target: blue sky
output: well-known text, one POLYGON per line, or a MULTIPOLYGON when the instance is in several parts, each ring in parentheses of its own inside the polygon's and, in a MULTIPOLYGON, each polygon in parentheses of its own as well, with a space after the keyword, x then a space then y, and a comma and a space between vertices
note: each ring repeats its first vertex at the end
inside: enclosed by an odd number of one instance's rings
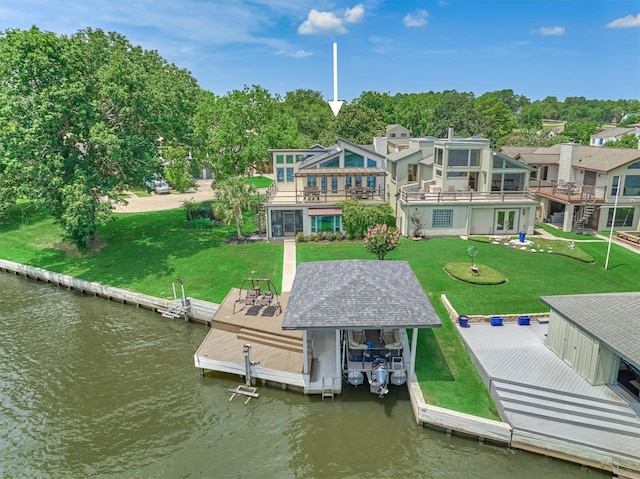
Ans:
POLYGON ((395 0, 330 1, 286 0, 16 0, 0 3, 0 30, 36 26, 44 30, 68 35, 87 27, 120 32, 133 43, 156 51, 167 60, 191 71, 202 87, 219 95, 249 85, 259 85, 276 95, 299 89, 318 90, 329 100, 333 99, 333 42, 338 43, 338 95, 341 100, 351 101, 365 91, 401 93, 453 90, 480 95, 488 91, 510 89, 535 101, 552 95, 562 101, 569 96, 583 96, 589 99, 640 99, 640 3, 636 0, 445 0, 441 1, 395 0))

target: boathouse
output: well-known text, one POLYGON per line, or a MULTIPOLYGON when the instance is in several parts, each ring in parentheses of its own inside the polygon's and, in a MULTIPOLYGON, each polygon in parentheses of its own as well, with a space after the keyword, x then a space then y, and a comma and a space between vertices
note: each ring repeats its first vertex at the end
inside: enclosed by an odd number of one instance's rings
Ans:
POLYGON ((331 396, 341 393, 347 362, 344 348, 348 330, 400 330, 403 365, 409 375, 414 372, 419 328, 440 327, 441 323, 430 301, 407 262, 401 261, 348 260, 303 263, 298 266, 290 293, 276 294, 270 302, 261 299, 264 293, 259 291, 253 301, 247 290, 233 288, 229 293, 211 320, 211 329, 194 356, 195 366, 205 371, 210 370, 250 377, 255 380, 300 390, 306 394, 319 394, 331 396), (410 347, 406 331, 407 327, 413 330, 410 347), (250 357, 243 357, 248 345, 250 357))
POLYGON ((640 349, 637 344, 640 333, 640 319, 638 315, 640 308, 640 292, 551 296, 545 296, 540 299, 551 308, 547 344, 556 354, 591 384, 620 385, 637 400, 640 393, 640 349))

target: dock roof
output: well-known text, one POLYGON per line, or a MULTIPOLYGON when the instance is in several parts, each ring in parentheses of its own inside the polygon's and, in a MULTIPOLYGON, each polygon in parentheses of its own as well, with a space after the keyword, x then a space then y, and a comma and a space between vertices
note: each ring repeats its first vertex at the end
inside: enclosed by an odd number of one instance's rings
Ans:
POLYGON ((635 367, 640 367, 640 350, 638 346, 638 339, 640 335, 640 317, 638 313, 640 309, 640 292, 627 292, 623 293, 611 293, 552 296, 541 297, 541 300, 564 318, 588 335, 598 340, 623 358, 633 363, 635 367))
POLYGON ((441 326, 441 322, 430 301, 407 262, 401 261, 355 260, 302 263, 298 266, 282 324, 282 329, 322 329, 425 328, 441 326))

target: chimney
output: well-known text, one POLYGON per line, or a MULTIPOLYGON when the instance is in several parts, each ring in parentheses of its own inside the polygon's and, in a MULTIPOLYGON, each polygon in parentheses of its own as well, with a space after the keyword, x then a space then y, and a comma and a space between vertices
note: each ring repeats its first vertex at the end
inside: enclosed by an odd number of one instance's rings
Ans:
POLYGON ((450 125, 448 129, 448 140, 452 140, 454 135, 454 126, 452 125, 450 125))

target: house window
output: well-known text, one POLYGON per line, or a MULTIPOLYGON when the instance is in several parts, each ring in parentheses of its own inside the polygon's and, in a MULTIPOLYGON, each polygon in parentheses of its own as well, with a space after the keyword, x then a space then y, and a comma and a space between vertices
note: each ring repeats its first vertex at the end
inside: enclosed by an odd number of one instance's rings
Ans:
MULTIPOLYGON (((633 225, 634 213, 634 208, 617 208, 616 211, 615 222, 614 226, 619 227, 630 227, 633 225)), ((608 214, 607 227, 611 227, 611 224, 613 216, 613 208, 610 208, 608 214)))
POLYGON ((352 177, 345 177, 345 188, 348 189, 352 187, 352 177))
POLYGON ((337 193, 338 189, 338 177, 331 177, 331 189, 332 193, 337 193))
POLYGON ((324 232, 336 232, 340 231, 341 216, 311 216, 311 230, 313 233, 324 232))
POLYGON ((443 150, 441 149, 436 149, 435 154, 435 164, 438 165, 442 166, 443 162, 443 150))
POLYGON ((294 155, 286 155, 286 163, 289 164, 293 164, 294 162, 294 155))
POLYGON ((448 163, 449 167, 479 167, 480 150, 471 150, 463 149, 461 150, 449 150, 448 163))
POLYGON ((396 137, 396 133, 390 133, 389 137, 391 138, 395 138, 396 137))
POLYGON ((408 182, 416 182, 417 180, 417 171, 418 165, 416 164, 409 164, 407 167, 407 178, 408 182))
POLYGON ((374 176, 368 176, 367 179, 367 187, 371 188, 375 188, 376 186, 376 177, 374 176))
POLYGON ((315 188, 317 185, 317 178, 315 177, 308 177, 307 180, 307 186, 309 186, 311 188, 315 188))
POLYGON ((452 223, 453 215, 453 209, 434 209, 433 212, 432 223, 432 227, 451 227, 453 222, 452 223))
POLYGON ((626 175, 624 182, 624 188, 622 192, 622 196, 640 196, 640 175, 626 175))
POLYGON ((335 158, 331 159, 324 162, 320 164, 321 169, 322 168, 338 168, 339 166, 339 158, 335 158))
POLYGON ((407 133, 403 132, 401 134, 402 139, 403 138, 407 137, 407 133))
POLYGON ((358 187, 362 187, 362 176, 356 176, 355 179, 355 186, 358 187))
POLYGON ((286 170, 286 181, 289 182, 293 182, 294 173, 294 169, 291 167, 287 167, 286 170))
POLYGON ((344 157, 345 159, 345 167, 364 167, 364 158, 363 156, 345 149, 344 157))
POLYGON ((397 174, 397 167, 396 163, 390 163, 391 167, 390 174, 391 172, 391 178, 393 181, 397 181, 396 172, 397 174))
POLYGON ((640 169, 640 160, 639 162, 635 162, 629 165, 628 168, 629 169, 640 169))
POLYGON ((618 187, 620 184, 620 176, 613 176, 611 191, 611 195, 613 196, 617 196, 618 194, 618 187))
POLYGON ((321 177, 321 191, 324 193, 328 192, 327 191, 327 178, 325 177, 321 177))
POLYGON ((276 163, 279 164, 283 164, 284 162, 284 155, 276 155, 276 163))
POLYGON ((378 165, 376 161, 372 159, 368 158, 367 159, 367 167, 372 168, 376 168, 378 165))
POLYGON ((438 178, 442 178, 442 170, 438 168, 436 168, 435 171, 435 176, 438 178))
POLYGON ((284 182, 284 168, 280 167, 278 168, 276 168, 277 178, 277 182, 284 182))

